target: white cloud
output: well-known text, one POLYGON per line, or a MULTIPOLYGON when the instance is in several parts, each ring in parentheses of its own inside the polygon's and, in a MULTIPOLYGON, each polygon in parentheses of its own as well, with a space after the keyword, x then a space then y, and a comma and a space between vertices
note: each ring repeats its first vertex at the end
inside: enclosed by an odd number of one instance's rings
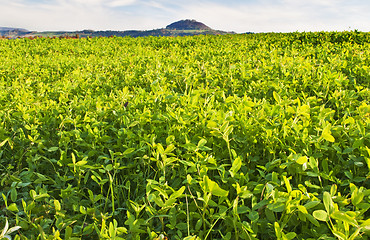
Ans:
POLYGON ((107 1, 107 6, 112 7, 119 7, 132 5, 137 2, 135 1, 137 0, 116 0, 114 1, 107 1))
MULTIPOLYGON (((9 4, 10 1, 0 0, 1 9, 0 10, 0 21, 2 25, 7 26, 27 28, 27 29, 40 31, 53 30, 73 30, 92 29, 99 30, 116 28, 117 29, 123 30, 125 26, 122 22, 125 22, 115 16, 114 7, 122 6, 126 6, 135 2, 135 0, 116 0, 112 1, 102 0, 57 0, 44 2, 30 3, 26 1, 17 0, 9 4)), ((123 13, 121 16, 125 17, 123 13)))
POLYGON ((365 27, 366 22, 370 22, 369 8, 370 4, 363 2, 362 9, 360 9, 361 1, 356 5, 352 6, 341 0, 336 1, 330 0, 312 0, 310 1, 283 0, 279 1, 261 1, 248 4, 241 3, 237 6, 218 3, 206 2, 201 2, 181 5, 185 10, 179 13, 182 16, 191 16, 191 18, 199 19, 217 29, 232 30, 239 32, 244 32, 248 31, 257 32, 267 32, 271 31, 280 32, 303 31, 319 31, 342 30, 348 30, 349 25, 355 28, 357 26, 364 31, 370 31, 370 26, 365 27))

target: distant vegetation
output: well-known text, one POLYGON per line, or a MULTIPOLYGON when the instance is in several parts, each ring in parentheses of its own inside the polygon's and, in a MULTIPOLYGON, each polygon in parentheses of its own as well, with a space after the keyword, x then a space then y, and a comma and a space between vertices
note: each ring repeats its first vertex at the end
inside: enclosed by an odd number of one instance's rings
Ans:
POLYGON ((23 29, 4 28, 0 28, 0 36, 5 37, 13 38, 22 37, 82 37, 80 38, 89 37, 109 37, 114 36, 123 37, 128 36, 135 37, 158 36, 170 36, 174 37, 179 36, 207 35, 217 35, 232 34, 232 32, 228 32, 217 30, 212 29, 202 23, 198 22, 194 20, 183 20, 176 22, 169 25, 165 28, 151 30, 141 31, 137 30, 115 31, 105 30, 107 31, 100 31, 88 30, 68 32, 62 31, 53 31, 37 32, 33 32, 23 29))

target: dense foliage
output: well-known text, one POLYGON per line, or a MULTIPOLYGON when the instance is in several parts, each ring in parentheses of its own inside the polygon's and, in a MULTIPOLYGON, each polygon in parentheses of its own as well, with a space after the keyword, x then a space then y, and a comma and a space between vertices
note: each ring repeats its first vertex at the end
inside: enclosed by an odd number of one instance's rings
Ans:
POLYGON ((162 239, 288 239, 367 239, 369 235, 370 181, 370 105, 370 46, 368 33, 345 32, 341 33, 312 33, 264 34, 159 38, 23 39, 0 41, 0 231, 9 220, 9 227, 21 226, 9 235, 16 239, 162 239))

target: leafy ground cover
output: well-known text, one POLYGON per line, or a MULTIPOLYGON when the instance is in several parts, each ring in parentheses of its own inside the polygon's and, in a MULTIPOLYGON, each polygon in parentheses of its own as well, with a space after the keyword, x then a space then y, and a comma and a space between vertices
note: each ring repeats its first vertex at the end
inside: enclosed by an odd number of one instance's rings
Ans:
POLYGON ((0 40, 0 229, 4 229, 1 236, 8 235, 15 239, 294 239, 368 239, 370 229, 370 151, 369 147, 370 109, 369 103, 370 61, 370 34, 355 32, 326 33, 259 34, 170 38, 154 38, 28 39, 0 40))

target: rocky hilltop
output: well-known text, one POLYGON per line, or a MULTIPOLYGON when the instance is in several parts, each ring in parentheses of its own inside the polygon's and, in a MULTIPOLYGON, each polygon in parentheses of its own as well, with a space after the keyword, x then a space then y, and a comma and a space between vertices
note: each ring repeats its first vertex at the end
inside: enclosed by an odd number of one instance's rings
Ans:
POLYGON ((195 20, 191 20, 187 19, 188 20, 181 20, 173 23, 167 26, 166 29, 179 30, 212 30, 211 28, 202 23, 195 20))

